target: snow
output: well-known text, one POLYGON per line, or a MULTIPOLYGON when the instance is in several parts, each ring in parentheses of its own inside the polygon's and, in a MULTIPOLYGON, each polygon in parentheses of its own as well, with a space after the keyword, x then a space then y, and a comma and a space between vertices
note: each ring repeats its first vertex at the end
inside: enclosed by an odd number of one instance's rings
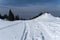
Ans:
POLYGON ((16 21, 11 22, 13 21, 5 21, 0 19, 0 40, 60 40, 60 18, 52 16, 50 13, 44 13, 44 14, 35 19, 31 20, 21 21, 23 20, 16 21))

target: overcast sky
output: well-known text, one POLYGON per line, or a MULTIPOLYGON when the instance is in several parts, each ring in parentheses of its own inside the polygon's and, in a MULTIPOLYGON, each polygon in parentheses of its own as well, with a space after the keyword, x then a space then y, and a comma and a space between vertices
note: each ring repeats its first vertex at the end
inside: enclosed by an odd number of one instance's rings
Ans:
POLYGON ((23 6, 34 5, 38 4, 40 5, 44 4, 42 5, 47 4, 52 4, 57 5, 57 1, 58 3, 60 0, 0 0, 0 5, 3 6, 1 5, 6 6, 23 6))
POLYGON ((0 12, 5 13, 6 13, 6 12, 8 9, 9 6, 11 8, 15 10, 11 10, 15 12, 13 13, 19 13, 21 15, 25 15, 27 18, 27 16, 31 16, 35 14, 39 13, 39 11, 44 11, 53 12, 55 12, 51 14, 55 14, 53 15, 57 16, 55 15, 59 16, 60 16, 59 13, 60 15, 60 0, 0 0, 0 12), (6 8, 3 8, 4 7, 6 8))

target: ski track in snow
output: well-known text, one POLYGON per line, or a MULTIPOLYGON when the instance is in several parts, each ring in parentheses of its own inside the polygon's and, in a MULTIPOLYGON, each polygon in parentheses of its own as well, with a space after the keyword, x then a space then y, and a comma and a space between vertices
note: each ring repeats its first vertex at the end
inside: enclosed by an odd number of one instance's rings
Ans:
MULTIPOLYGON (((24 22, 25 27, 22 35, 21 40, 26 40, 28 32, 26 32, 26 24, 24 22)), ((14 27, 16 25, 20 24, 22 22, 17 22, 19 23, 15 23, 11 25, 5 26, 7 27, 0 28, 0 30, 4 30, 5 29, 13 26, 14 27)))
MULTIPOLYGON (((40 21, 40 20, 36 19, 35 20, 30 20, 30 21, 23 21, 21 22, 20 21, 18 23, 15 23, 11 25, 5 26, 4 27, 0 28, 1 31, 5 29, 7 29, 11 27, 11 28, 15 26, 17 27, 17 25, 19 25, 19 27, 22 27, 23 30, 21 30, 22 32, 21 35, 19 34, 18 33, 20 33, 20 31, 19 31, 20 29, 18 29, 18 32, 17 32, 17 29, 15 30, 15 32, 13 32, 14 34, 13 34, 13 37, 15 35, 15 38, 13 38, 11 37, 11 40, 60 40, 59 36, 60 37, 60 22, 57 21, 57 22, 53 22, 48 20, 48 21, 45 20, 46 22, 43 21, 40 21), (19 25, 20 23, 22 23, 22 26, 19 25), (23 28, 23 27, 25 27, 23 28), (48 22, 49 21, 49 22, 48 22), (22 26, 23 26, 23 27, 22 26), (17 33, 16 32, 17 32, 17 33), (21 36, 21 37, 20 36, 21 36)), ((2 37, 5 35, 4 33, 2 37)), ((8 33, 9 31, 6 30, 8 33)), ((1 39, 0 40, 3 40, 3 38, 1 39)), ((10 34, 12 35, 10 31, 10 34)), ((44 18, 44 17, 41 17, 44 18)), ((2 32, 3 33, 4 31, 2 32)), ((9 37, 9 36, 6 36, 9 37)), ((47 15, 46 15, 47 16, 47 15)), ((54 18, 54 17, 53 17, 54 18)), ((0 32, 1 33, 1 32, 0 32)), ((7 35, 7 34, 6 34, 7 35)), ((1 37, 1 36, 0 36, 1 37)), ((7 39, 6 39, 7 40, 7 39)), ((9 39, 10 40, 10 39, 9 39)))
POLYGON ((25 26, 22 37, 21 36, 21 40, 23 40, 24 34, 26 30, 26 28, 25 26))
POLYGON ((14 23, 16 24, 9 25, 5 27, 0 28, 0 30, 2 30, 8 28, 12 26, 14 27, 15 25, 20 24, 20 22, 18 23, 14 23))
MULTIPOLYGON (((39 22, 38 20, 35 20, 35 22, 39 23, 37 25, 39 24, 39 25, 41 25, 40 29, 42 30, 43 33, 44 33, 44 35, 46 35, 45 37, 48 35, 49 36, 52 38, 50 40, 57 40, 57 38, 59 38, 59 34, 55 33, 56 31, 60 29, 56 29, 57 27, 60 27, 59 23, 55 23, 55 22, 46 22, 46 23, 43 22, 39 22), (51 27, 55 29, 52 30, 53 31, 53 34, 51 34, 50 30, 48 29, 48 27, 51 27), (50 25, 46 25, 46 23, 50 24, 50 25), (46 33, 48 34, 46 35, 46 33), (42 29, 43 28, 43 29, 42 29), (48 30, 48 31, 47 30, 48 30), (54 30, 54 31, 53 30, 54 30), (57 36, 58 35, 58 36, 57 36)), ((46 38, 45 40, 47 40, 46 38)), ((43 40, 44 38, 42 39, 43 40)))

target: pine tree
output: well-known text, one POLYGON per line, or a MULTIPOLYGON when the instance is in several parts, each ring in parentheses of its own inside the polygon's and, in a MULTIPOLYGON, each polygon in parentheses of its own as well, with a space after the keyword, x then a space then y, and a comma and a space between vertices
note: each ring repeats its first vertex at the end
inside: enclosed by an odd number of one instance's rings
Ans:
POLYGON ((1 15, 0 13, 0 17, 1 19, 1 15))
POLYGON ((4 19, 4 16, 0 14, 0 19, 4 19))
POLYGON ((1 16, 1 19, 4 19, 4 16, 1 16))
POLYGON ((4 18, 4 19, 8 19, 6 18, 8 17, 5 13, 4 18))
POLYGON ((8 18, 9 21, 14 21, 14 15, 11 10, 10 8, 8 18))
POLYGON ((19 17, 18 14, 15 18, 15 20, 19 20, 19 17))

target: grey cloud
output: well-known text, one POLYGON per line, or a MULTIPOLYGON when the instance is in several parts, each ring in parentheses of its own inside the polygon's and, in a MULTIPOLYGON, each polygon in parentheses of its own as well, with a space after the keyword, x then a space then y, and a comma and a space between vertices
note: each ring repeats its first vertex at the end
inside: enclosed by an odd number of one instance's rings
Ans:
POLYGON ((9 6, 9 7, 0 7, 0 12, 5 14, 5 13, 8 13, 8 12, 10 8, 11 8, 14 14, 16 14, 16 15, 19 14, 21 17, 29 18, 30 17, 37 15, 38 13, 40 13, 41 11, 49 12, 52 13, 53 15, 55 15, 55 16, 60 16, 58 15, 59 13, 58 14, 55 12, 59 11, 58 8, 56 5, 53 5, 53 4, 44 4, 44 5, 29 5, 29 6, 26 6, 24 7, 24 6, 23 7, 11 7, 9 6), (57 15, 56 14, 57 14, 57 15))

